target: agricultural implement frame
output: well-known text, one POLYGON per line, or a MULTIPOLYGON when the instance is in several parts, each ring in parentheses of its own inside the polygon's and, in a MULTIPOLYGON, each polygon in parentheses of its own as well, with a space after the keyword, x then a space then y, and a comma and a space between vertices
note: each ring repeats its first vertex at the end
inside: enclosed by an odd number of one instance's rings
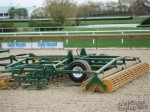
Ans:
MULTIPOLYGON (((132 80, 132 79, 141 75, 149 71, 149 65, 146 63, 142 63, 140 59, 136 57, 120 56, 99 55, 93 54, 87 54, 86 50, 84 48, 79 50, 78 48, 77 51, 77 55, 74 56, 71 50, 68 50, 68 55, 50 55, 38 56, 34 54, 31 53, 27 54, 12 55, 8 57, 0 58, 0 61, 9 60, 10 60, 10 63, 0 63, 0 66, 4 66, 5 68, 6 69, 0 71, 0 73, 11 73, 11 77, 9 81, 21 84, 22 83, 26 83, 32 85, 36 85, 37 89, 41 89, 46 86, 44 84, 50 80, 51 79, 59 77, 61 75, 65 75, 67 74, 72 81, 76 83, 82 83, 82 86, 83 90, 95 91, 104 92, 110 92, 116 89, 132 80), (136 74, 140 74, 138 75, 134 74, 133 68, 142 69, 136 74), (112 75, 113 77, 113 81, 111 82, 112 79, 105 80, 105 78, 109 77, 112 75), (113 74, 119 73, 123 71, 126 71, 117 76, 113 76, 113 74), (114 84, 114 79, 119 82, 114 84), (133 70, 127 70, 131 68, 131 66, 133 70), (22 57, 19 60, 18 57, 22 57), (122 78, 121 77, 126 77, 124 78, 120 79, 122 78), (126 74, 123 76, 121 75, 126 74)), ((8 50, 2 50, 0 53, 8 52, 8 50)))

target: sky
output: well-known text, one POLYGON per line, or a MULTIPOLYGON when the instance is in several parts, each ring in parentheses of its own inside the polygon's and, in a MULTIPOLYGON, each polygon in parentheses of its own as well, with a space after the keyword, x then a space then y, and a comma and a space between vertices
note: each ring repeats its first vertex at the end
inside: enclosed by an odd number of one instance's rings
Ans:
MULTIPOLYGON (((0 6, 17 6, 26 7, 39 6, 37 7, 41 6, 42 6, 42 5, 45 0, 0 0, 0 6)), ((100 1, 104 2, 111 1, 119 1, 117 0, 90 0, 93 1, 100 1)), ((84 3, 85 1, 89 1, 87 0, 76 0, 78 4, 79 3, 84 3)))

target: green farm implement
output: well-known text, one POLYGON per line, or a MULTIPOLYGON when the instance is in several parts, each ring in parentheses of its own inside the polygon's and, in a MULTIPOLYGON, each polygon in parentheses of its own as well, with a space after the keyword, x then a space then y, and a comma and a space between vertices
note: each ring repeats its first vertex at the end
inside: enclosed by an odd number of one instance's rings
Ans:
MULTIPOLYGON (((56 78, 60 76, 67 75, 73 82, 78 83, 82 83, 82 87, 84 91, 110 92, 111 92, 131 81, 136 78, 144 74, 149 71, 149 66, 147 63, 141 62, 141 60, 140 59, 136 57, 120 56, 98 55, 94 54, 87 54, 86 50, 84 48, 79 50, 77 50, 78 55, 73 55, 72 51, 70 50, 69 50, 67 55, 48 55, 38 56, 31 53, 27 54, 12 55, 8 57, 6 57, 0 58, 0 66, 4 66, 4 69, 0 71, 1 74, 0 79, 0 86, 2 89, 6 89, 10 87, 15 87, 15 88, 23 84, 36 86, 39 89, 43 89, 41 88, 46 87, 47 82, 49 82, 51 78, 52 79, 56 78), (8 63, 3 63, 6 61, 8 63)), ((8 52, 7 50, 2 50, 0 53, 3 53, 8 52)))

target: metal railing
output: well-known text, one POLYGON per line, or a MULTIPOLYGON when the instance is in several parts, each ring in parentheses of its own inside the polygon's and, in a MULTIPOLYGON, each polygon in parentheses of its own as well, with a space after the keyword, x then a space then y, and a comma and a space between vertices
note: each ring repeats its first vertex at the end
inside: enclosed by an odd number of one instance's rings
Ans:
POLYGON ((120 34, 150 34, 150 30, 108 30, 106 31, 57 31, 41 32, 14 32, 4 33, 0 33, 0 36, 4 37, 7 36, 67 36, 71 35, 72 37, 72 35, 76 36, 89 35, 93 36, 94 35, 105 35, 120 34))

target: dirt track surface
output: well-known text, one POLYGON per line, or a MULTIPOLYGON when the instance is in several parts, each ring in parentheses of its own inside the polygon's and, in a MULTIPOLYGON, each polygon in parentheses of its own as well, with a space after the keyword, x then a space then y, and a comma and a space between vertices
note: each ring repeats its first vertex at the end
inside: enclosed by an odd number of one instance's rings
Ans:
MULTIPOLYGON (((20 88, 16 90, 0 90, 0 112, 150 112, 150 73, 148 73, 124 86, 113 92, 108 94, 96 93, 87 92, 83 92, 80 86, 74 85, 73 85, 71 81, 62 82, 51 84, 50 84, 48 89, 39 91, 37 90, 24 90, 20 88)), ((119 49, 99 50, 101 49, 96 50, 92 49, 94 50, 88 50, 88 53, 95 53, 100 54, 102 53, 112 55, 120 55, 125 56, 123 55, 131 56, 140 57, 142 61, 147 62, 150 64, 150 50, 123 50, 119 49)), ((67 50, 11 50, 10 53, 12 55, 23 53, 28 53, 30 52, 39 55, 56 55, 56 54, 60 55, 65 55, 67 54, 67 50)), ((8 55, 10 55, 6 53, 0 55, 0 57, 2 57, 8 55)), ((76 54, 75 50, 74 49, 74 54, 76 54)))

